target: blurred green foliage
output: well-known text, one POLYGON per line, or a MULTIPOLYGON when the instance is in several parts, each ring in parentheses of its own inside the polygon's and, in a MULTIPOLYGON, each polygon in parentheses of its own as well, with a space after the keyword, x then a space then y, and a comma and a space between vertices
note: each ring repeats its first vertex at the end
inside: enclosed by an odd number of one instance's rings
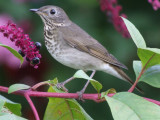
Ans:
MULTIPOLYGON (((37 70, 31 67, 22 68, 17 70, 13 70, 3 65, 0 66, 0 85, 6 86, 10 86, 11 84, 19 82, 27 84, 32 85, 38 82, 50 79, 57 77, 59 81, 63 81, 68 78, 72 76, 75 72, 75 70, 64 66, 59 63, 50 56, 46 49, 44 44, 43 29, 43 24, 39 16, 30 12, 29 9, 34 8, 38 8, 45 5, 55 5, 60 7, 64 9, 67 13, 71 20, 77 24, 106 47, 117 59, 126 65, 129 69, 126 73, 135 81, 135 75, 133 71, 132 64, 133 60, 138 60, 136 47, 132 40, 123 38, 114 28, 111 23, 108 22, 105 14, 101 12, 99 4, 97 0, 32 0, 21 0, 27 2, 16 2, 16 0, 0 0, 0 14, 7 14, 11 16, 14 21, 18 24, 22 21, 26 20, 31 22, 31 28, 28 33, 33 41, 37 41, 41 42, 43 46, 41 50, 42 58, 40 66, 37 70), (23 76, 29 76, 33 77, 35 81, 33 82, 28 79, 24 79, 23 76)), ((127 14, 129 20, 139 29, 145 40, 147 45, 154 48, 159 48, 160 44, 160 35, 159 37, 160 29, 160 20, 159 11, 154 11, 151 6, 147 1, 141 1, 137 0, 131 1, 124 1, 120 0, 119 2, 123 7, 123 12, 127 14)), ((80 101, 80 103, 85 110, 93 119, 98 120, 111 120, 113 119, 108 106, 106 103, 100 103, 98 104, 92 101, 85 101, 84 103, 80 101)), ((116 88, 117 92, 121 91, 125 91, 131 88, 129 84, 103 72, 97 72, 93 79, 99 80, 103 87, 103 91, 112 88, 116 88)), ((3 94, 13 101, 17 102, 22 103, 23 115, 27 118, 34 119, 33 115, 30 111, 31 111, 27 102, 21 97, 13 95, 8 96, 5 94, 3 94)), ((143 89, 145 93, 144 96, 155 99, 160 100, 159 94, 160 90, 152 87, 144 83, 139 83, 141 88, 143 89)), ((84 83, 85 84, 86 80, 81 79, 77 79, 70 83, 66 86, 70 92, 76 92, 83 88, 84 83)), ((42 119, 47 102, 46 99, 36 98, 35 101, 36 106, 40 115, 42 119), (44 106, 41 105, 44 104, 44 106)), ((94 93, 96 92, 92 86, 90 85, 85 92, 90 93, 94 93)), ((139 94, 138 92, 135 93, 139 94)))

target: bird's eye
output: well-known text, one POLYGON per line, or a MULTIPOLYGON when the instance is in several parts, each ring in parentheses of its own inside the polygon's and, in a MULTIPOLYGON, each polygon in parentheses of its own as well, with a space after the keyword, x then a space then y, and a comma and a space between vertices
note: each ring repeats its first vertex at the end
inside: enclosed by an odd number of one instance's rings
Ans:
POLYGON ((50 14, 54 15, 56 12, 54 9, 51 9, 50 14))

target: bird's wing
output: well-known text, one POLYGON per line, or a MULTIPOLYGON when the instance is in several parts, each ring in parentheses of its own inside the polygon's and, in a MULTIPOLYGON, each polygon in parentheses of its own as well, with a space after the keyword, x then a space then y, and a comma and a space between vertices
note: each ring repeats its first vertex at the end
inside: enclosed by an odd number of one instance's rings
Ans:
POLYGON ((88 34, 75 24, 74 24, 70 25, 71 26, 61 28, 61 30, 60 30, 64 40, 71 46, 81 51, 88 53, 93 56, 107 63, 109 63, 118 67, 119 67, 127 69, 127 67, 121 63, 112 55, 96 40, 90 36, 88 34))

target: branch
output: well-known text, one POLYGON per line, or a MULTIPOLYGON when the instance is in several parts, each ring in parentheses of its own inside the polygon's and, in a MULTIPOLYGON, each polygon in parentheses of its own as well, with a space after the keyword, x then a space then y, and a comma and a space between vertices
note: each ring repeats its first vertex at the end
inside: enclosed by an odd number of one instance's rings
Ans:
POLYGON ((33 112, 36 119, 36 120, 40 120, 38 113, 33 103, 28 94, 28 90, 27 92, 25 92, 24 96, 28 102, 33 112))
POLYGON ((145 96, 144 99, 146 99, 146 100, 156 104, 160 106, 160 102, 149 98, 145 98, 145 96))
POLYGON ((154 56, 155 56, 155 53, 154 53, 147 62, 142 69, 139 75, 134 83, 128 91, 129 92, 133 92, 133 91, 135 88, 139 80, 145 71, 146 67, 154 56))
MULTIPOLYGON (((43 92, 34 91, 24 90, 18 90, 20 91, 16 91, 10 94, 12 94, 18 95, 25 96, 26 92, 27 94, 27 95, 31 97, 31 96, 34 97, 49 97, 64 98, 68 98, 77 99, 79 98, 77 93, 59 93, 43 92)), ((99 94, 83 94, 83 99, 93 100, 94 101, 99 103, 100 102, 106 101, 103 99, 99 99, 99 94)), ((148 101, 149 101, 156 104, 160 106, 160 101, 152 100, 154 99, 144 98, 145 99, 148 101)), ((8 88, 6 87, 0 86, 0 91, 3 92, 8 93, 8 88)), ((111 97, 115 94, 108 94, 109 97, 111 97)))
MULTIPOLYGON (((79 97, 77 93, 56 93, 46 92, 42 92, 27 90, 18 90, 20 91, 16 91, 10 94, 20 95, 25 97, 29 104, 33 112, 36 119, 36 120, 40 120, 38 113, 31 99, 30 100, 31 95, 33 97, 49 97, 64 98, 78 99, 79 97)), ((105 101, 105 99, 100 99, 99 94, 83 94, 83 99, 93 100, 94 101, 98 103, 101 102, 105 101)), ((154 99, 144 98, 145 99, 160 106, 160 101, 152 100, 154 99)), ((3 92, 8 93, 8 87, 6 87, 0 86, 0 92, 3 92)), ((116 94, 108 94, 109 97, 111 97, 116 94)))

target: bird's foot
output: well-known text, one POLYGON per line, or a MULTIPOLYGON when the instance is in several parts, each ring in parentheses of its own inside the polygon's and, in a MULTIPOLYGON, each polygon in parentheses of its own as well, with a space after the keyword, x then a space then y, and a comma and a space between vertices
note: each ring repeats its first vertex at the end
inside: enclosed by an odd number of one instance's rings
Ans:
POLYGON ((83 98, 84 90, 79 91, 77 92, 78 96, 78 100, 80 100, 84 102, 85 100, 83 98))
POLYGON ((62 81, 61 83, 57 83, 56 87, 59 89, 61 89, 66 92, 68 92, 68 89, 63 85, 65 85, 62 81))

